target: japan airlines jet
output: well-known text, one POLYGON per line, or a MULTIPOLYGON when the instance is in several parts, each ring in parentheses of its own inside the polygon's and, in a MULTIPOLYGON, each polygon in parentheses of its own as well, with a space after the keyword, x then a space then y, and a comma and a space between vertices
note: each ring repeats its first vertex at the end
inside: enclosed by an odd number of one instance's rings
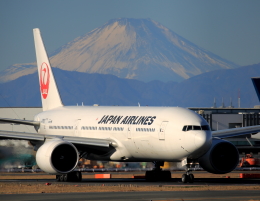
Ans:
POLYGON ((235 169, 239 159, 239 155, 235 146, 229 142, 221 139, 221 138, 250 133, 260 131, 260 126, 232 129, 212 132, 207 122, 199 115, 190 110, 178 107, 124 107, 114 106, 110 107, 96 106, 64 106, 60 97, 49 60, 41 37, 40 30, 38 28, 33 29, 39 78, 40 89, 43 111, 35 116, 34 121, 1 118, 0 122, 9 122, 30 125, 35 127, 37 134, 6 131, 0 131, 0 137, 4 139, 17 139, 28 140, 33 145, 36 152, 36 160, 39 167, 44 171, 51 174, 55 174, 58 181, 81 181, 81 173, 74 170, 78 164, 79 158, 83 158, 91 160, 133 162, 154 162, 155 168, 151 171, 145 172, 147 181, 168 180, 172 177, 170 171, 162 171, 160 167, 165 161, 180 162, 187 167, 187 172, 182 177, 182 182, 193 182, 194 177, 189 168, 197 161, 206 171, 217 174, 227 173, 235 169))

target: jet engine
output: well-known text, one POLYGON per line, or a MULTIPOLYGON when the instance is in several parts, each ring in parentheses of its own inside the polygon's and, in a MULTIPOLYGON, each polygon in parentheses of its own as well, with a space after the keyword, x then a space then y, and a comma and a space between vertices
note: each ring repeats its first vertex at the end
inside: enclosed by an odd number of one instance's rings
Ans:
POLYGON ((51 174, 65 174, 70 172, 74 170, 74 169, 77 165, 79 158, 78 152, 75 146, 69 142, 65 141, 61 139, 54 139, 44 143, 38 150, 36 154, 36 161, 39 167, 44 171, 51 174))
POLYGON ((199 159, 199 163, 202 168, 207 171, 211 173, 218 174, 224 174, 230 172, 235 169, 239 161, 239 154, 237 148, 231 143, 227 141, 221 139, 215 138, 213 138, 212 143, 212 145, 208 152, 201 157, 199 159))

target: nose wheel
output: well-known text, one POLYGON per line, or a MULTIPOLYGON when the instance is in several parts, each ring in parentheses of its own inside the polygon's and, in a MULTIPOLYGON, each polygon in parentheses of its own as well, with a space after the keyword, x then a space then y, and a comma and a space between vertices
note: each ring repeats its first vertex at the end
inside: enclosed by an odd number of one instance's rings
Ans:
POLYGON ((192 171, 187 171, 185 175, 184 173, 182 176, 182 182, 185 183, 189 183, 187 182, 192 183, 194 182, 194 175, 190 172, 192 171))
POLYGON ((186 170, 187 170, 185 174, 182 175, 181 179, 182 183, 193 183, 194 181, 194 174, 193 176, 191 168, 195 166, 195 165, 194 161, 188 160, 189 159, 185 159, 183 160, 185 167, 186 165, 186 170))

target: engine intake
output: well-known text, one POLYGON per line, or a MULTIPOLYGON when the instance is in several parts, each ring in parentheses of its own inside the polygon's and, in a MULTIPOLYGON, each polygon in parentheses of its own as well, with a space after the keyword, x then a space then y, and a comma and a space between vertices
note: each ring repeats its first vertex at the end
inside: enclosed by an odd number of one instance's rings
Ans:
POLYGON ((70 172, 74 170, 74 169, 77 165, 79 159, 78 152, 75 146, 69 142, 61 140, 62 139, 53 139, 53 140, 45 142, 38 150, 36 154, 36 161, 39 167, 44 171, 51 174, 65 174, 70 172))
POLYGON ((239 161, 239 154, 236 147, 231 143, 227 141, 221 139, 213 138, 212 145, 209 151, 201 157, 199 159, 199 163, 202 168, 207 171, 211 173, 218 174, 222 174, 230 172, 235 169, 239 161))

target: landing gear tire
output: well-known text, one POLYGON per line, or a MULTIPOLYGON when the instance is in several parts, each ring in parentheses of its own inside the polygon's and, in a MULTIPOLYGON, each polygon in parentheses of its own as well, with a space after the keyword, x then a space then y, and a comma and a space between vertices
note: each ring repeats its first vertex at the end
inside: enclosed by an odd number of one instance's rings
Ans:
POLYGON ((77 171, 73 173, 75 174, 75 179, 77 182, 81 182, 82 180, 82 173, 77 171))
POLYGON ((62 175, 56 175, 56 181, 59 182, 60 182, 60 176, 62 175))
POLYGON ((170 181, 171 179, 171 172, 169 171, 146 171, 145 177, 146 181, 170 181))
POLYGON ((164 166, 164 161, 153 161, 153 162, 155 166, 155 168, 151 171, 146 171, 145 177, 146 181, 170 181, 171 179, 171 172, 169 171, 162 171, 162 168, 161 170, 160 166, 164 166))
POLYGON ((161 181, 170 181, 171 179, 171 172, 169 171, 161 171, 160 175, 161 179, 161 181))
POLYGON ((188 183, 193 183, 194 181, 194 175, 192 174, 183 174, 182 177, 182 182, 185 183, 190 182, 188 183))
POLYGON ((183 174, 182 177, 182 181, 183 183, 187 183, 189 178, 188 179, 188 175, 187 174, 183 174))
POLYGON ((156 179, 157 179, 155 174, 154 171, 146 171, 145 177, 146 181, 151 182, 152 181, 156 181, 156 179))
POLYGON ((61 175, 56 175, 56 181, 59 182, 81 182, 82 180, 82 173, 77 171, 73 172, 67 174, 61 175))
POLYGON ((61 182, 65 181, 64 180, 64 175, 60 175, 59 180, 61 182))
POLYGON ((189 180, 189 183, 193 183, 194 181, 194 175, 193 174, 189 174, 188 176, 189 180))
POLYGON ((64 174, 66 175, 63 175, 63 182, 68 182, 69 181, 68 178, 68 174, 64 174))

